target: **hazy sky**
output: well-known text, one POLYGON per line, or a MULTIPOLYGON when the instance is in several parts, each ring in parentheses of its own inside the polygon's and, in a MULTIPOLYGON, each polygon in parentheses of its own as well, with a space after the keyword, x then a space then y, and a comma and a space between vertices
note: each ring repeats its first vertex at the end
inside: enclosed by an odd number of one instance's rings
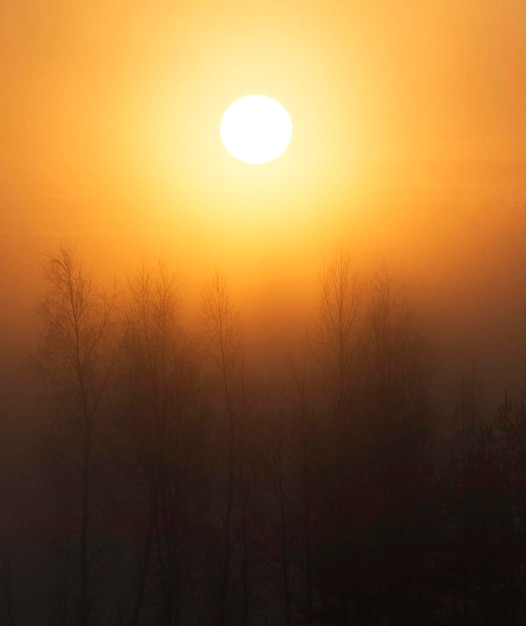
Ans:
POLYGON ((228 270, 249 313, 265 318, 267 309, 295 316, 308 298, 324 259, 341 246, 349 249, 359 268, 368 268, 383 259, 415 288, 449 334, 442 335, 449 346, 464 337, 471 352, 482 335, 487 356, 509 345, 509 365, 520 357, 514 333, 526 319, 526 3, 522 0, 374 0, 366 2, 221 0, 216 2, 107 0, 79 3, 66 0, 0 0, 0 346, 25 344, 39 285, 39 254, 53 251, 62 238, 75 242, 86 259, 103 275, 132 270, 142 259, 163 256, 196 285, 217 268, 228 270), (235 97, 259 92, 279 99, 290 112, 295 129, 291 146, 283 158, 264 166, 249 166, 231 159, 219 141, 219 124, 223 110, 235 97))

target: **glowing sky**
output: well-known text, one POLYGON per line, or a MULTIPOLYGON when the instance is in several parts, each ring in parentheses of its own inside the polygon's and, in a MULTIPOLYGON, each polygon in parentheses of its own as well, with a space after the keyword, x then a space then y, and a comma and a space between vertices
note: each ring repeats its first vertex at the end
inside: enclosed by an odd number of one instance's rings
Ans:
POLYGON ((3 328, 14 321, 22 302, 29 311, 36 296, 38 253, 51 251, 61 238, 71 239, 104 271, 133 268, 142 258, 163 255, 199 281, 216 267, 226 267, 245 284, 245 292, 261 293, 278 273, 280 283, 315 274, 323 256, 335 246, 348 245, 362 265, 384 257, 421 281, 436 281, 434 289, 460 294, 466 284, 520 265, 526 189, 526 5, 523 0, 376 0, 360 2, 285 0, 195 2, 112 0, 76 3, 65 0, 3 0, 0 7, 0 261, 6 270, 0 279, 0 292, 10 295, 3 328), (251 168, 228 157, 217 134, 222 113, 231 101, 248 93, 264 93, 281 101, 294 120, 294 142, 283 157, 263 168, 251 168))

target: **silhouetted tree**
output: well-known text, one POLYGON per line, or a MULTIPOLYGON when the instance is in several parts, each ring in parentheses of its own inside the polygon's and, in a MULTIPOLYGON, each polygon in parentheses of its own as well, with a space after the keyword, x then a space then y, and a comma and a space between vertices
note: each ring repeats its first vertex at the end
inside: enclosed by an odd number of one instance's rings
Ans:
POLYGON ((178 626, 181 619, 184 583, 189 579, 187 546, 192 524, 190 509, 191 494, 196 487, 196 469, 199 456, 196 443, 197 427, 189 410, 197 389, 197 365, 194 347, 182 323, 179 290, 176 278, 162 263, 155 270, 141 269, 129 286, 126 314, 126 335, 122 381, 124 395, 120 440, 126 442, 124 462, 130 469, 135 479, 132 489, 138 496, 138 569, 129 624, 133 626, 138 623, 147 590, 147 580, 153 577, 160 595, 160 617, 164 626, 178 626))
POLYGON ((366 314, 363 339, 363 409, 360 426, 361 473, 364 478, 363 489, 365 514, 360 544, 370 546, 366 562, 362 563, 362 574, 370 572, 369 578, 365 577, 366 596, 373 599, 371 607, 380 619, 387 619, 390 624, 414 623, 427 620, 426 593, 422 586, 429 564, 425 548, 428 542, 428 521, 432 504, 430 488, 431 464, 430 358, 427 341, 413 310, 401 291, 395 292, 391 278, 386 271, 373 281, 366 314))
POLYGON ((349 256, 342 252, 334 261, 326 266, 322 275, 320 304, 315 335, 315 353, 319 364, 322 390, 322 408, 325 417, 326 455, 326 477, 328 481, 326 491, 326 507, 331 516, 326 547, 326 564, 331 572, 325 571, 322 577, 326 593, 327 613, 333 615, 339 624, 347 624, 351 615, 350 572, 352 557, 352 520, 356 512, 356 486, 355 471, 357 410, 359 389, 358 364, 361 315, 363 303, 363 284, 352 270, 349 256))
POLYGON ((245 444, 243 438, 245 430, 247 398, 245 384, 244 361, 238 315, 231 301, 231 297, 225 278, 217 273, 205 288, 202 301, 205 324, 206 343, 211 357, 213 376, 216 383, 219 414, 222 421, 218 433, 219 450, 224 459, 226 472, 224 485, 219 486, 221 497, 219 564, 215 616, 216 626, 222 626, 233 623, 233 618, 228 615, 229 597, 232 581, 234 553, 241 537, 242 554, 241 577, 242 599, 241 622, 245 624, 248 619, 249 594, 248 577, 248 552, 246 496, 244 481, 243 455, 239 455, 245 444))
POLYGON ((45 377, 57 411, 56 429, 64 436, 63 445, 70 449, 59 451, 69 457, 66 470, 72 474, 76 485, 74 498, 79 500, 76 507, 80 521, 78 529, 78 587, 76 595, 76 616, 79 626, 88 624, 92 603, 94 563, 99 552, 92 535, 94 479, 92 469, 98 449, 98 429, 105 395, 117 352, 112 334, 116 302, 116 292, 106 293, 97 287, 73 251, 64 245, 56 254, 49 257, 43 267, 47 290, 39 311, 42 328, 42 342, 38 357, 38 362, 45 377))

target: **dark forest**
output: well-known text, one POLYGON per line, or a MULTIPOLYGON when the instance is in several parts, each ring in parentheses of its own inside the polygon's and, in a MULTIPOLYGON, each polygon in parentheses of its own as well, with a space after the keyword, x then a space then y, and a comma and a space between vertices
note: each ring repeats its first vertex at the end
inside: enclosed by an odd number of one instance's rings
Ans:
POLYGON ((39 427, 27 445, 38 460, 33 471, 46 502, 39 520, 39 507, 28 513, 33 536, 28 547, 3 542, 0 575, 0 623, 12 626, 25 624, 151 626, 230 625, 336 626, 525 624, 526 616, 526 405, 503 389, 501 404, 483 412, 476 377, 470 372, 457 381, 450 425, 433 399, 434 349, 419 312, 386 266, 373 276, 360 276, 344 252, 325 265, 319 276, 318 305, 302 349, 269 377, 254 369, 244 343, 243 318, 224 275, 214 274, 202 291, 200 312, 187 316, 178 277, 163 261, 140 267, 136 275, 108 288, 98 283, 75 250, 64 245, 43 262, 38 347, 28 358, 39 399, 35 407, 39 427))

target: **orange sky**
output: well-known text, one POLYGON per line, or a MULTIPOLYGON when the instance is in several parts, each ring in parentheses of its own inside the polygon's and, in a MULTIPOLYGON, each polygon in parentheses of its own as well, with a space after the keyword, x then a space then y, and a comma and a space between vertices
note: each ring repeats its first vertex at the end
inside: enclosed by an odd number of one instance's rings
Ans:
MULTIPOLYGON (((60 239, 70 239, 101 272, 130 271, 143 259, 163 256, 197 284, 217 268, 227 270, 254 313, 265 299, 292 313, 304 300, 293 293, 289 304, 283 294, 307 291, 331 250, 347 246, 361 268, 385 259, 405 279, 424 285, 431 305, 450 314, 464 297, 464 311, 526 288, 520 273, 525 264, 526 204, 526 3, 522 0, 374 0, 367 2, 276 0, 269 1, 223 0, 217 2, 105 0, 77 4, 66 0, 1 0, 0 13, 0 251, 1 337, 11 337, 13 323, 27 318, 37 298, 38 253, 52 251, 60 239), (249 93, 263 93, 282 101, 292 116, 295 131, 290 149, 281 159, 262 167, 235 162, 221 147, 218 130, 222 111, 232 100, 249 93)), ((505 313, 497 308, 487 321, 482 315, 476 323, 491 325, 505 313)))

